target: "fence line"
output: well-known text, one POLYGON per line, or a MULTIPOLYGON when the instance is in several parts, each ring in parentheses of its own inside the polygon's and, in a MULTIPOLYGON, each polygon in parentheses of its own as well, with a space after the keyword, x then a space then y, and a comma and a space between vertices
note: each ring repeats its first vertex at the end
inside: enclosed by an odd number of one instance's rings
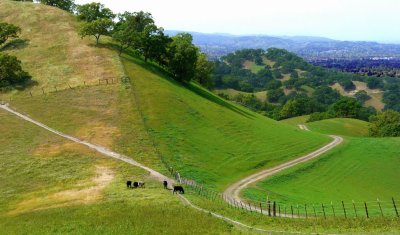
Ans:
POLYGON ((397 207, 400 202, 393 197, 389 200, 385 201, 378 199, 375 201, 356 201, 346 202, 342 201, 338 203, 331 202, 327 203, 309 203, 297 204, 283 203, 276 200, 267 199, 265 202, 259 201, 255 201, 243 203, 222 193, 209 189, 193 180, 187 179, 183 177, 171 167, 170 174, 180 183, 187 186, 196 194, 214 202, 225 204, 228 207, 236 209, 240 211, 246 211, 249 213, 258 213, 265 216, 274 217, 303 218, 303 219, 320 218, 347 218, 345 219, 356 218, 389 217, 395 217, 399 218, 399 213, 397 207))
MULTIPOLYGON (((103 78, 95 80, 89 81, 82 81, 84 82, 78 84, 76 83, 59 83, 54 85, 50 85, 39 87, 33 87, 33 88, 20 91, 19 93, 22 93, 23 98, 24 97, 31 98, 37 96, 41 96, 52 93, 70 89, 74 89, 87 87, 102 86, 112 85, 120 83, 124 81, 125 77, 118 78, 112 77, 108 77, 110 78, 103 78)), ((11 102, 12 96, 7 95, 7 92, 1 92, 0 90, 0 101, 5 101, 10 100, 11 102)))

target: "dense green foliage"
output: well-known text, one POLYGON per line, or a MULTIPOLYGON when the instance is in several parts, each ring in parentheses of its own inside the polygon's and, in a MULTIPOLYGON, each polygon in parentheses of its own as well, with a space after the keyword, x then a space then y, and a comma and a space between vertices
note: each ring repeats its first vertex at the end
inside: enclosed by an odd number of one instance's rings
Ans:
POLYGON ((88 36, 94 36, 96 39, 96 45, 98 45, 101 36, 110 35, 111 33, 112 28, 114 24, 112 20, 104 18, 89 22, 87 22, 83 24, 81 28, 79 33, 82 38, 88 36))
POLYGON ((400 113, 392 110, 388 110, 384 112, 371 117, 370 120, 372 124, 371 128, 370 129, 370 134, 371 136, 380 137, 400 137, 400 113))
POLYGON ((29 80, 30 82, 31 77, 28 73, 23 70, 21 66, 21 61, 20 61, 14 56, 9 55, 0 53, 0 89, 9 88, 26 84, 29 80))
POLYGON ((346 90, 354 90, 355 88, 353 81, 362 79, 354 75, 337 72, 324 69, 310 64, 300 57, 294 54, 282 49, 271 48, 266 51, 260 50, 247 49, 228 54, 219 61, 215 62, 215 70, 213 75, 214 83, 216 88, 232 88, 240 91, 253 92, 267 90, 267 99, 264 101, 258 101, 249 97, 246 102, 242 102, 242 97, 234 97, 233 100, 275 119, 282 119, 315 113, 311 120, 319 120, 334 117, 348 117, 368 120, 369 116, 374 113, 374 109, 361 107, 363 103, 368 100, 368 95, 361 93, 356 94, 357 100, 349 99, 345 99, 335 90, 330 87, 337 82, 346 90), (263 66, 255 73, 252 69, 245 66, 263 66), (319 114, 322 112, 329 112, 329 114, 319 114), (308 91, 312 88, 312 92, 308 91))
POLYGON ((56 7, 69 12, 73 12, 75 5, 74 0, 40 0, 40 3, 51 6, 56 7))
POLYGON ((385 104, 385 109, 392 109, 397 111, 400 112, 400 79, 396 78, 390 78, 392 79, 387 79, 387 83, 385 92, 383 98, 383 100, 386 105, 385 104))
POLYGON ((8 39, 13 38, 17 38, 19 33, 21 32, 21 28, 12 24, 9 24, 4 22, 0 22, 0 46, 2 46, 8 39))
POLYGON ((103 19, 103 18, 112 20, 115 16, 115 15, 110 9, 105 7, 103 4, 93 2, 91 3, 86 4, 82 5, 79 5, 76 7, 78 19, 90 22, 101 19, 103 19))

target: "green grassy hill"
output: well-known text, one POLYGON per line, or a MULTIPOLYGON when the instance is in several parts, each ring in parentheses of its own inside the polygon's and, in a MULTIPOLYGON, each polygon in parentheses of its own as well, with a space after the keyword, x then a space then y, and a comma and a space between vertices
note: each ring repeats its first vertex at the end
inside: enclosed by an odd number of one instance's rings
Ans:
POLYGON ((319 121, 307 123, 306 126, 312 131, 330 135, 334 135, 349 136, 357 137, 368 136, 369 127, 369 123, 361 120, 345 118, 336 118, 334 119, 330 119, 319 121))
MULTIPOLYGON (((194 84, 183 85, 168 78, 157 68, 147 64, 139 59, 125 56, 122 64, 116 53, 102 45, 98 48, 92 46, 92 41, 77 39, 76 29, 77 23, 73 17, 57 9, 37 4, 6 1, 2 0, 0 10, 0 15, 23 29, 22 39, 30 40, 26 46, 7 47, 6 52, 15 54, 23 61, 23 65, 40 84, 35 89, 73 81, 77 85, 42 95, 35 93, 33 97, 27 96, 25 92, 14 92, 9 102, 11 107, 56 129, 96 144, 102 145, 132 157, 142 163, 166 173, 167 169, 161 164, 158 154, 159 150, 166 161, 185 176, 214 187, 221 189, 243 176, 264 168, 277 164, 317 148, 331 140, 320 134, 302 132, 295 128, 271 120, 228 102, 194 84), (94 79, 88 72, 105 69, 111 73, 96 74, 96 79, 119 75, 125 71, 131 78, 131 84, 121 83, 104 86, 95 85, 88 82, 86 86, 78 85, 89 79, 94 79), (86 48, 97 61, 80 56, 75 58, 73 47, 79 52, 81 47, 86 48), (46 40, 39 40, 41 29, 46 40), (74 62, 75 68, 69 61, 74 58, 79 60, 74 62), (71 38, 72 41, 63 41, 59 38, 71 38), (43 66, 34 67, 36 61, 43 66), (33 18, 30 24, 25 18, 33 18), (56 33, 57 26, 63 29, 56 33), (54 27, 50 22, 56 22, 54 27)), ((104 158, 81 147, 57 138, 2 111, 1 129, 7 138, 3 138, 0 154, 2 161, 1 182, 8 182, 0 191, 2 196, 1 207, 2 227, 11 233, 20 233, 32 229, 33 233, 61 233, 67 231, 102 232, 112 231, 116 233, 130 226, 139 233, 153 233, 152 226, 162 223, 161 229, 168 233, 175 223, 167 220, 163 223, 159 220, 166 216, 176 221, 192 218, 182 222, 182 231, 188 231, 187 225, 191 224, 192 228, 215 226, 216 233, 235 232, 223 222, 182 206, 178 199, 159 189, 157 183, 145 177, 142 171, 104 158), (149 181, 149 190, 133 197, 125 190, 124 182, 128 177, 141 178, 149 181), (112 180, 101 186, 92 202, 82 202, 81 198, 87 187, 96 185, 96 177, 105 173, 104 178, 110 178, 108 172, 113 175, 112 180), (154 219, 144 222, 147 209, 154 214, 154 219), (106 215, 99 218, 86 217, 107 210, 106 215), (40 222, 52 218, 48 226, 39 228, 40 222), (62 223, 66 215, 73 219, 71 223, 62 223), (76 192, 78 196, 63 198, 69 192, 76 192), (143 221, 144 226, 135 225, 131 224, 136 221, 143 221), (21 226, 16 225, 25 220, 21 226), (164 209, 168 201, 168 209, 164 209)))
MULTIPOLYGON (((247 175, 297 157, 314 150, 329 142, 330 138, 320 133, 302 131, 297 127, 274 121, 222 99, 195 84, 181 84, 171 79, 157 67, 143 62, 140 58, 125 55, 121 58, 104 44, 97 48, 92 45, 93 41, 77 38, 76 29, 78 22, 70 15, 57 9, 37 4, 0 0, 0 17, 12 21, 23 29, 22 39, 28 39, 28 44, 7 46, 6 51, 16 55, 23 61, 24 68, 30 72, 39 83, 33 90, 71 82, 72 88, 66 87, 44 95, 27 96, 25 92, 14 92, 8 100, 11 107, 51 127, 95 144, 100 144, 130 157, 165 174, 167 170, 160 160, 160 156, 183 175, 220 191, 230 184, 247 175), (95 85, 97 79, 129 75, 131 81, 107 85, 95 85), (84 81, 88 81, 86 86, 81 85, 84 81), (36 60, 40 66, 35 67, 36 60)), ((11 234, 122 234, 128 232, 138 234, 187 234, 188 232, 226 234, 249 233, 211 216, 188 207, 140 169, 106 158, 81 146, 69 142, 0 110, 0 130, 2 134, 0 154, 0 233, 11 234), (147 188, 142 190, 127 190, 124 183, 128 179, 146 180, 147 188)), ((189 195, 192 199, 206 208, 218 210, 222 214, 264 227, 288 231, 325 231, 324 221, 311 222, 303 220, 291 222, 287 219, 265 220, 258 215, 242 213, 231 213, 226 204, 205 202, 196 195, 189 195)), ((353 140, 331 154, 338 154, 348 150, 350 155, 359 151, 353 140)), ((397 146, 398 140, 393 138, 392 143, 381 143, 387 158, 394 157, 387 145, 397 146)), ((388 182, 381 185, 386 188, 385 196, 392 187, 388 182)), ((376 159, 370 156, 371 162, 365 162, 366 167, 375 164, 376 159)), ((381 161, 382 167, 392 170, 386 161, 381 161)), ((336 232, 338 223, 332 222, 334 228, 336 232)), ((360 170, 361 175, 372 171, 360 170)), ((355 175, 353 179, 362 180, 355 175)), ((295 200, 302 198, 287 198, 295 200)))
POLYGON ((33 76, 33 80, 39 82, 39 85, 33 88, 33 94, 37 94, 42 92, 41 87, 46 91, 53 90, 55 85, 58 90, 69 88, 68 84, 73 87, 82 86, 85 81, 88 84, 97 84, 99 78, 120 78, 123 74, 123 69, 117 54, 105 48, 95 47, 91 39, 83 39, 78 35, 77 30, 79 23, 72 15, 56 8, 27 2, 20 2, 5 0, 0 0, 0 21, 11 23, 20 27, 22 30, 19 40, 15 40, 4 46, 2 52, 8 53, 17 56, 22 62, 23 68, 33 76))
POLYGON ((281 120, 280 122, 294 126, 297 126, 301 124, 306 124, 307 120, 309 119, 309 115, 303 115, 305 116, 300 116, 292 118, 281 120))
POLYGON ((222 189, 229 184, 249 174, 299 156, 321 146, 330 141, 328 137, 314 133, 301 131, 296 127, 292 127, 272 120, 226 101, 216 96, 212 93, 194 84, 183 85, 167 78, 155 70, 151 71, 142 61, 126 56, 123 61, 128 75, 132 78, 136 94, 140 99, 140 103, 147 127, 154 138, 160 150, 167 162, 175 168, 184 176, 217 188, 222 189))
POLYGON ((162 189, 162 184, 151 179, 147 172, 132 166, 105 158, 83 146, 67 141, 1 110, 0 111, 0 129, 2 136, 0 143, 2 147, 0 153, 0 220, 1 234, 123 234, 127 233, 138 234, 186 234, 194 229, 200 233, 207 233, 211 230, 217 233, 238 233, 241 232, 229 224, 187 207, 182 204, 178 197, 173 196, 170 191, 162 189), (140 190, 127 190, 125 184, 126 179, 137 180, 144 180, 147 185, 146 189, 140 190))
MULTIPOLYGON (((312 161, 282 172, 275 176, 260 182, 244 191, 245 196, 254 200, 262 200, 268 192, 274 199, 284 203, 299 204, 324 203, 328 206, 332 201, 337 206, 343 201, 350 203, 354 200, 359 203, 368 202, 373 204, 373 212, 378 213, 376 198, 384 199, 386 208, 391 205, 390 200, 400 193, 399 188, 400 184, 397 179, 400 175, 396 167, 400 162, 399 154, 400 138, 367 138, 369 123, 352 119, 329 119, 305 124, 312 131, 334 135, 340 135, 345 137, 345 141, 342 145, 312 161)), ((300 124, 302 118, 293 118, 288 123, 300 124)), ((392 214, 391 210, 385 212, 392 214)))
POLYGON ((379 139, 369 138, 348 138, 342 146, 336 148, 328 153, 313 161, 285 171, 271 178, 261 182, 255 187, 247 189, 244 193, 248 197, 259 200, 264 200, 265 196, 268 191, 275 200, 296 204, 297 203, 324 203, 328 204, 332 201, 338 205, 343 199, 348 203, 354 200, 358 202, 372 202, 379 198, 389 203, 392 197, 398 197, 400 191, 399 172, 397 167, 400 162, 399 152, 400 144, 400 138, 394 138, 379 139))

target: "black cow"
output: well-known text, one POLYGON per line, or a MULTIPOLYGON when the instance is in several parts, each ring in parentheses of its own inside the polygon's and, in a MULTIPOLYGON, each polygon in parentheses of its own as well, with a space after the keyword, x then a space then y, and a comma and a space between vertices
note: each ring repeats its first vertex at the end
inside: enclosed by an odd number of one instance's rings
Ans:
POLYGON ((128 181, 126 182, 127 188, 132 188, 132 181, 128 181))
POLYGON ((167 181, 163 181, 164 189, 168 189, 168 188, 167 185, 168 187, 168 182, 167 181))
POLYGON ((134 182, 133 185, 134 188, 138 188, 139 184, 138 182, 134 182))
POLYGON ((174 186, 173 191, 173 193, 178 192, 176 193, 184 194, 184 190, 182 186, 174 186))

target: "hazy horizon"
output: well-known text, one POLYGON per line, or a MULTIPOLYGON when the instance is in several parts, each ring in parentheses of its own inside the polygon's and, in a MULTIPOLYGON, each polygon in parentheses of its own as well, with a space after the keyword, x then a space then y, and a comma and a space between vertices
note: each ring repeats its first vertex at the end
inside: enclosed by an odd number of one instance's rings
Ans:
MULTIPOLYGON (((337 40, 350 41, 373 41, 387 43, 400 43, 400 29, 397 31, 400 15, 397 11, 400 7, 400 0, 383 0, 379 1, 373 0, 303 0, 299 1, 289 0, 265 0, 248 0, 245 4, 241 1, 231 1, 223 0, 217 1, 207 0, 192 2, 177 0, 164 1, 158 0, 151 0, 131 2, 120 0, 99 0, 116 13, 127 11, 133 12, 142 10, 152 13, 157 25, 169 30, 189 31, 203 33, 213 33, 237 35, 299 36, 323 37, 337 40)), ((76 0, 77 5, 92 2, 92 0, 76 0)))

